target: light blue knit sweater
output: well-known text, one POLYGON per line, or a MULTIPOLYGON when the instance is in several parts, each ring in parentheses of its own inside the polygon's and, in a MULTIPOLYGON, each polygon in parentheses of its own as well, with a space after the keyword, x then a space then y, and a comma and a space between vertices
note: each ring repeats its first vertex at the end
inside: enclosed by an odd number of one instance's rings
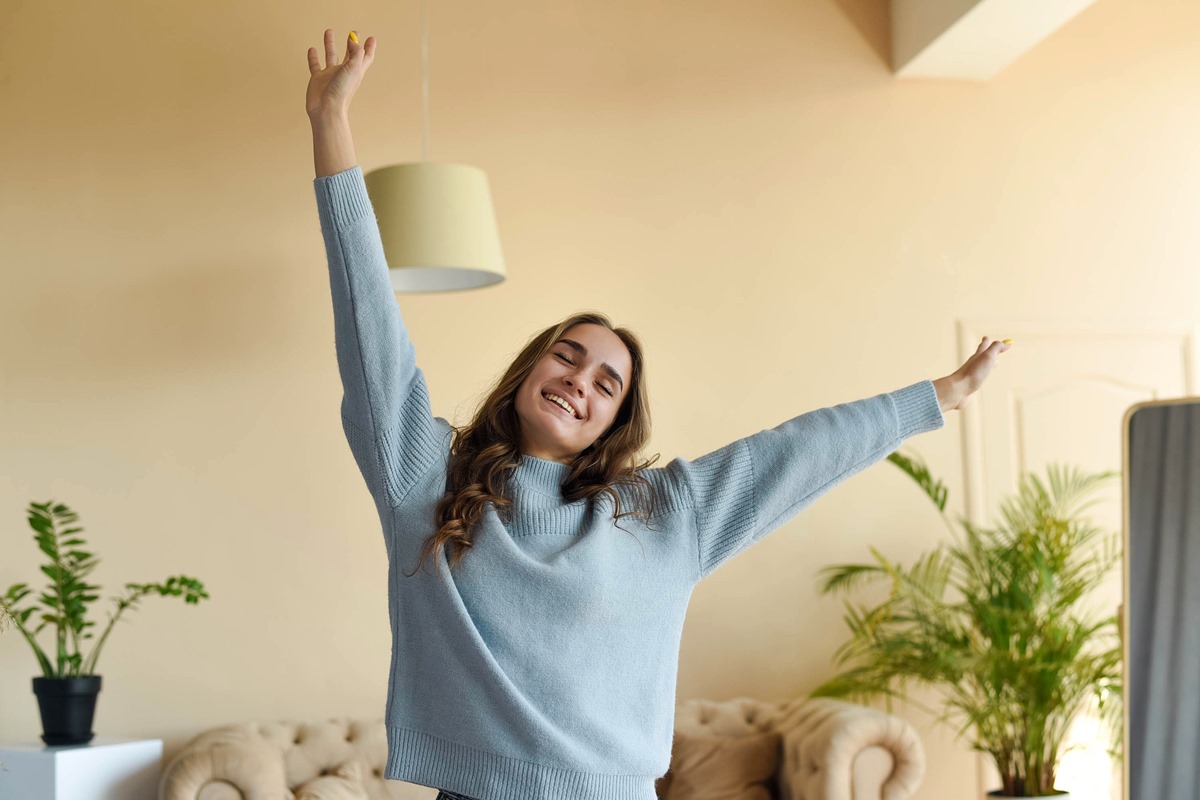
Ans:
POLYGON ((337 360, 343 385, 342 419, 349 446, 378 509, 389 561, 389 611, 393 646, 385 712, 388 747, 386 777, 448 790, 482 800, 655 800, 654 781, 668 770, 672 746, 678 654, 685 614, 694 586, 722 564, 783 525, 831 488, 890 454, 908 437, 945 426, 933 384, 928 379, 892 392, 806 413, 701 456, 644 471, 659 499, 655 518, 625 517, 614 527, 612 501, 603 494, 590 512, 583 501, 565 504, 559 491, 568 466, 525 455, 513 476, 514 521, 504 525, 491 506, 474 534, 474 545, 451 575, 444 552, 412 575, 422 543, 435 531, 434 507, 445 490, 451 431, 448 421, 431 413, 427 389, 393 292, 374 214, 359 166, 313 181, 330 274, 337 360))

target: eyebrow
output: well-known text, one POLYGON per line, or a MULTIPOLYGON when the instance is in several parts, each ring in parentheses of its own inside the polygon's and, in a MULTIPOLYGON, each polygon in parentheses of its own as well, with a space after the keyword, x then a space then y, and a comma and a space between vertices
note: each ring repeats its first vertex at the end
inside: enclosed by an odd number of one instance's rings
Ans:
MULTIPOLYGON (((606 362, 602 362, 600 366, 602 370, 612 377, 619 385, 622 392, 624 388, 623 381, 618 371, 606 362)), ((586 347, 577 341, 566 338, 562 338, 556 343, 563 343, 568 345, 582 356, 586 356, 588 351, 586 347)))

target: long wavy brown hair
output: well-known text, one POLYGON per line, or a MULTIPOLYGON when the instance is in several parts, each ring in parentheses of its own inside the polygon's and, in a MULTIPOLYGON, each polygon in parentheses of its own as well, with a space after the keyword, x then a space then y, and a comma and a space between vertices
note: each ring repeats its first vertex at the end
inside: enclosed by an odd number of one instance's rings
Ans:
POLYGON ((615 327, 605 314, 593 311, 574 314, 533 336, 499 380, 468 425, 454 426, 446 490, 434 510, 439 529, 425 541, 417 567, 441 547, 447 547, 451 569, 459 563, 472 544, 472 531, 490 502, 505 521, 511 521, 513 502, 508 492, 510 477, 520 463, 520 421, 516 409, 516 392, 538 362, 571 327, 584 323, 600 324, 622 339, 631 356, 630 388, 610 428, 574 460, 561 487, 565 503, 587 498, 589 511, 599 495, 607 494, 613 499, 615 521, 630 515, 652 518, 656 501, 651 483, 637 473, 658 461, 659 454, 639 463, 639 455, 649 439, 651 423, 642 344, 631 330, 615 327), (618 486, 632 486, 631 510, 623 512, 618 486))

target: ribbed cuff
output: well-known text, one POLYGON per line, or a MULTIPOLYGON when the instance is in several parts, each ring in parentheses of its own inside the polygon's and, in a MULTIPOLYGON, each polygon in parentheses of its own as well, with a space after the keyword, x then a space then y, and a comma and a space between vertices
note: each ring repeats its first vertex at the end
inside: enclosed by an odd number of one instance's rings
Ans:
POLYGON ((329 215, 328 221, 336 228, 341 228, 366 216, 374 214, 374 210, 368 195, 361 167, 357 165, 334 175, 314 179, 314 188, 324 203, 318 203, 319 207, 326 209, 329 215))
POLYGON ((935 388, 931 380, 924 380, 893 392, 889 394, 896 407, 899 423, 899 438, 907 438, 917 434, 942 428, 945 424, 945 419, 940 407, 935 388))

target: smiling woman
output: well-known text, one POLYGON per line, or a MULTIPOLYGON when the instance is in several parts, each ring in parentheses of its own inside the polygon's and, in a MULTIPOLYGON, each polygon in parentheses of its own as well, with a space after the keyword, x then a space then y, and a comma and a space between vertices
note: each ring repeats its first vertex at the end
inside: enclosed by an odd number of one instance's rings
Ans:
POLYGON ((691 460, 677 458, 659 469, 641 457, 651 430, 642 345, 634 334, 596 312, 576 313, 532 336, 468 423, 459 428, 432 414, 425 380, 391 285, 376 219, 353 149, 348 120, 349 102, 374 54, 375 37, 348 40, 345 59, 337 63, 332 30, 325 32, 325 67, 311 48, 308 108, 313 127, 316 202, 328 262, 345 435, 380 516, 387 551, 392 652, 385 717, 388 749, 386 778, 442 788, 442 800, 557 800, 563 797, 651 800, 670 763, 679 647, 688 600, 698 581, 784 524, 835 486, 894 452, 907 438, 945 426, 943 411, 963 407, 1008 345, 983 339, 975 355, 952 375, 799 415, 691 460))
POLYGON ((614 521, 632 513, 649 517, 654 501, 648 482, 638 473, 656 461, 639 462, 637 456, 648 441, 650 429, 649 404, 644 387, 642 346, 633 331, 615 327, 604 314, 589 312, 572 315, 531 338, 489 394, 469 425, 454 429, 446 491, 436 509, 437 533, 428 540, 421 559, 445 545, 455 545, 450 566, 456 565, 472 542, 472 530, 489 508, 512 510, 509 480, 525 458, 561 465, 564 478, 557 487, 565 501, 593 500, 606 493, 615 507, 614 521), (634 487, 634 510, 622 513, 621 508, 631 499, 616 489, 620 486, 634 487))

